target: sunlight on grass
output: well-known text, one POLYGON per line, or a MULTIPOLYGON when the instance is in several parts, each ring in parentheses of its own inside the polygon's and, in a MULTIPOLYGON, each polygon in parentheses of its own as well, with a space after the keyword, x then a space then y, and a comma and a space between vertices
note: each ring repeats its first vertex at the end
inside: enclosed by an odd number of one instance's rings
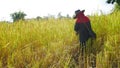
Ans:
MULTIPOLYGON (((72 56, 76 53, 76 49, 79 45, 79 42, 77 37, 74 32, 74 20, 72 19, 49 19, 47 20, 42 20, 36 21, 38 20, 28 21, 21 21, 13 23, 9 23, 1 22, 0 25, 0 68, 6 68, 4 67, 13 68, 68 68, 72 65, 75 65, 76 68, 77 66, 74 61, 70 61, 73 60, 72 56)), ((120 32, 119 30, 120 26, 120 22, 119 18, 120 14, 119 12, 114 13, 109 15, 96 16, 98 15, 92 16, 90 17, 92 26, 94 31, 97 33, 97 38, 93 46, 95 52, 97 52, 97 68, 109 68, 116 64, 120 67, 120 46, 119 48, 120 40, 120 32)), ((90 48, 89 44, 88 42, 88 47, 90 48)))

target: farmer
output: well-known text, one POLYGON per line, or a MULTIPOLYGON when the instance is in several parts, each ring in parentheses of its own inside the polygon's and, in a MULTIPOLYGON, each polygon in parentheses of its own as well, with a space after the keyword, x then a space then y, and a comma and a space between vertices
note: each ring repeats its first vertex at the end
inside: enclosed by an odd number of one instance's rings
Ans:
POLYGON ((75 13, 74 19, 76 19, 76 23, 75 24, 74 29, 77 35, 78 33, 79 35, 80 44, 85 45, 85 42, 91 37, 92 38, 96 38, 96 35, 93 31, 91 27, 90 20, 87 16, 84 15, 85 10, 79 11, 81 10, 76 10, 75 13))

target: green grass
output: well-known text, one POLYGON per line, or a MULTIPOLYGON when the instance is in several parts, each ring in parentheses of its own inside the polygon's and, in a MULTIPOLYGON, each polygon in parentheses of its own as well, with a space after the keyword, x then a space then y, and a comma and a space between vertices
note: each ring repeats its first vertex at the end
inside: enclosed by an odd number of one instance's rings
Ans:
MULTIPOLYGON (((42 20, 36 21, 38 20, 25 21, 21 21, 13 23, 9 23, 1 22, 0 25, 0 68, 6 68, 4 67, 13 68, 69 68, 71 64, 72 65, 75 65, 75 68, 77 68, 78 67, 73 60, 72 56, 77 52, 77 48, 79 45, 78 37, 75 35, 74 28, 74 24, 75 20, 71 19, 50 19, 46 20, 42 20)), ((113 65, 118 64, 119 68, 120 66, 120 41, 120 30, 119 32, 120 26, 120 19, 119 21, 120 16, 120 12, 117 12, 110 15, 103 15, 99 16, 95 15, 91 17, 90 17, 93 30, 97 33, 97 38, 93 46, 93 49, 96 53, 97 51, 97 68, 112 68, 113 65)), ((89 43, 88 41, 87 47, 91 48, 89 43)))

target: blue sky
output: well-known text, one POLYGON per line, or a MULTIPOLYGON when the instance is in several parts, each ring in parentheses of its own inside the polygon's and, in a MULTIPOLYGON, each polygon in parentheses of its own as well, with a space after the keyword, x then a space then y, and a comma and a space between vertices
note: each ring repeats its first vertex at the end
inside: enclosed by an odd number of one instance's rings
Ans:
POLYGON ((62 15, 65 16, 68 14, 71 16, 73 15, 75 10, 80 9, 84 9, 86 10, 85 14, 88 15, 96 13, 99 13, 101 11, 105 13, 108 13, 113 9, 114 5, 108 4, 105 3, 106 0, 0 0, 0 20, 4 20, 9 21, 11 20, 10 14, 17 11, 22 11, 26 13, 27 14, 26 18, 31 18, 39 16, 47 16, 48 14, 57 16, 57 15, 60 11, 62 15))

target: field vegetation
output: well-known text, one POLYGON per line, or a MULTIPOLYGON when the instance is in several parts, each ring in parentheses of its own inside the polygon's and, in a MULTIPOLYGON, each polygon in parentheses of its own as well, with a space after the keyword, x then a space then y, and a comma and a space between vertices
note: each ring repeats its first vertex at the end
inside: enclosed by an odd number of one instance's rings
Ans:
MULTIPOLYGON (((67 18, 56 19, 50 18, 49 19, 31 20, 17 21, 13 23, 0 22, 0 68, 69 68, 73 66, 75 66, 72 68, 79 68, 78 64, 77 66, 76 64, 73 57, 77 52, 78 51, 79 43, 78 36, 75 34, 74 29, 74 24, 75 20, 67 18)), ((97 38, 92 47, 91 46, 88 39, 87 48, 89 49, 87 50, 92 49, 97 55, 97 60, 96 62, 97 68, 112 68, 116 67, 120 68, 120 12, 114 12, 114 13, 106 15, 100 15, 100 16, 96 14, 97 15, 90 16, 92 27, 95 32, 96 32, 97 36, 97 38)))

